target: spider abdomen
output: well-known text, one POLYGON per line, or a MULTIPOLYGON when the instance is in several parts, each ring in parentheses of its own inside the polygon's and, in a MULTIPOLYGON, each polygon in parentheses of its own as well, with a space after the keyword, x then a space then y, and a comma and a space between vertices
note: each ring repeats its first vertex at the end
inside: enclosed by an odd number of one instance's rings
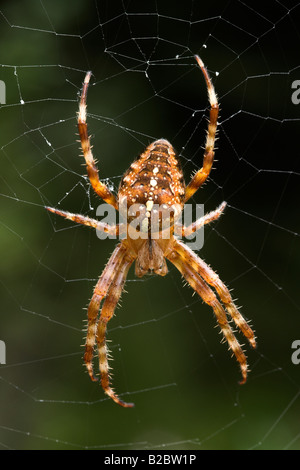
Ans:
POLYGON ((122 179, 119 189, 118 198, 120 203, 126 198, 128 207, 134 204, 141 204, 149 207, 154 204, 160 206, 165 205, 172 206, 178 204, 182 207, 184 203, 185 193, 185 184, 180 163, 172 146, 166 139, 160 139, 150 144, 140 156, 137 160, 132 163, 122 179))

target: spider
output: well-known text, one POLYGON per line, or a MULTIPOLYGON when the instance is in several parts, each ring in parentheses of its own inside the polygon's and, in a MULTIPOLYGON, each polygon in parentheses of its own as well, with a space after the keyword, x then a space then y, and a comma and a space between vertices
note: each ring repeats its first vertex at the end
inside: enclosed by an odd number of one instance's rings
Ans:
POLYGON ((92 381, 96 381, 93 368, 94 347, 97 343, 98 350, 100 379, 104 392, 118 404, 124 407, 133 407, 134 403, 127 403, 120 399, 111 386, 108 361, 109 354, 106 343, 107 324, 112 318, 122 292, 130 266, 135 262, 135 274, 140 278, 150 271, 164 277, 168 271, 166 259, 176 267, 187 282, 212 309, 225 339, 240 365, 242 379, 241 384, 246 382, 248 369, 246 357, 228 321, 228 316, 242 332, 252 347, 256 347, 254 332, 240 313, 232 298, 228 289, 213 270, 178 238, 191 235, 205 225, 219 218, 225 209, 225 201, 216 209, 187 226, 178 223, 178 216, 183 209, 186 202, 190 199, 209 176, 214 158, 214 149, 219 108, 216 94, 207 70, 199 56, 194 56, 202 72, 206 83, 210 107, 210 114, 202 168, 196 172, 186 187, 179 161, 172 145, 166 139, 159 139, 149 145, 137 160, 133 162, 121 180, 117 196, 115 196, 99 178, 98 172, 91 148, 86 119, 86 101, 91 72, 87 72, 83 85, 78 112, 78 128, 89 179, 93 189, 100 198, 118 210, 138 204, 141 208, 141 222, 138 226, 138 233, 143 236, 133 237, 127 229, 132 219, 128 211, 126 224, 111 225, 82 215, 47 207, 46 209, 77 223, 91 227, 113 236, 120 236, 121 232, 127 231, 127 236, 121 239, 112 254, 95 287, 88 308, 88 322, 84 358, 88 373, 92 381), (173 207, 168 213, 162 209, 158 218, 159 224, 154 237, 149 228, 151 219, 154 215, 154 202, 161 207, 173 207), (162 236, 166 231, 166 224, 169 231, 167 236, 162 236), (99 316, 100 303, 104 303, 99 316))

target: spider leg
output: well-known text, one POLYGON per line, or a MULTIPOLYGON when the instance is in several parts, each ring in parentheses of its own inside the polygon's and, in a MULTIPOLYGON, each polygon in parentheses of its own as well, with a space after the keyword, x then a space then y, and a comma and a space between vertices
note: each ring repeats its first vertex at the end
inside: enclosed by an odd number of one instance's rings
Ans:
POLYGON ((188 247, 180 241, 176 240, 174 248, 184 261, 190 265, 193 269, 196 272, 203 278, 205 282, 213 287, 216 291, 221 301, 224 305, 228 313, 241 331, 248 340, 252 347, 255 348, 256 346, 255 336, 253 331, 239 311, 234 303, 232 298, 228 289, 215 272, 199 257, 188 247))
POLYGON ((89 217, 78 214, 74 214, 67 211, 63 211, 49 207, 44 207, 49 211, 56 214, 64 217, 67 219, 83 225, 88 226, 105 233, 113 237, 119 236, 119 225, 110 225, 89 217))
POLYGON ((88 308, 88 323, 85 347, 84 360, 90 377, 94 382, 98 379, 94 376, 93 367, 93 363, 94 347, 96 338, 97 320, 101 302, 106 296, 115 276, 116 268, 122 263, 126 250, 126 248, 121 242, 115 249, 96 285, 90 302, 88 308))
POLYGON ((225 201, 216 209, 206 214, 202 217, 197 220, 186 227, 185 226, 180 224, 176 224, 174 227, 174 231, 175 235, 182 237, 187 237, 191 235, 193 233, 197 231, 203 226, 206 224, 208 224, 217 219, 221 216, 226 206, 226 202, 225 201))
POLYGON ((99 180, 99 176, 95 161, 92 153, 88 131, 86 119, 86 105, 87 93, 90 79, 91 75, 91 72, 87 72, 84 82, 80 102, 78 116, 78 127, 83 153, 86 163, 87 167, 87 171, 89 179, 94 190, 104 201, 112 205, 116 209, 118 209, 118 204, 116 198, 106 185, 99 180))
POLYGON ((128 259, 124 258, 114 278, 104 302, 97 328, 97 339, 99 359, 99 365, 101 380, 101 384, 105 393, 118 404, 124 407, 133 407, 134 403, 127 403, 121 400, 111 387, 110 383, 108 359, 109 352, 106 343, 106 338, 107 324, 112 317, 122 292, 128 271, 134 259, 128 259))
POLYGON ((183 260, 181 256, 176 251, 172 251, 168 256, 168 259, 173 263, 190 285, 207 304, 212 307, 221 330, 228 343, 229 347, 233 352, 240 366, 242 377, 240 384, 246 383, 248 366, 246 357, 228 322, 227 316, 225 311, 221 304, 212 290, 198 274, 191 265, 189 265, 187 260, 183 260))
POLYGON ((217 127, 217 122, 219 110, 219 107, 216 94, 208 73, 200 57, 196 55, 195 58, 198 64, 201 69, 205 79, 207 87, 209 100, 211 108, 210 109, 210 115, 205 148, 203 160, 203 164, 202 169, 198 170, 186 188, 186 195, 185 202, 194 194, 205 181, 209 175, 211 170, 214 158, 214 147, 216 135, 217 127))

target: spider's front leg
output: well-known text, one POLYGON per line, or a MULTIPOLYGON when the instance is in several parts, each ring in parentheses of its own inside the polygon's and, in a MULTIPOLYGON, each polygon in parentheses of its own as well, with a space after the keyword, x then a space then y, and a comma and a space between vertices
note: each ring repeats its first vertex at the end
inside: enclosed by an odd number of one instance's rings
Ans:
POLYGON ((222 332, 228 343, 230 349, 231 349, 240 365, 242 376, 241 384, 246 382, 248 369, 247 360, 245 355, 228 322, 226 313, 223 307, 212 290, 189 263, 187 259, 183 259, 174 246, 174 250, 168 255, 168 259, 175 265, 182 275, 190 285, 198 294, 203 300, 207 304, 212 308, 222 332))
POLYGON ((237 326, 248 340, 251 346, 255 349, 256 345, 255 335, 253 331, 238 309, 234 302, 228 289, 218 276, 216 272, 212 270, 209 266, 188 247, 183 243, 181 241, 177 240, 174 248, 181 257, 182 261, 186 263, 193 268, 193 269, 205 282, 213 287, 217 293, 221 301, 225 307, 229 315, 233 320, 237 326))
POLYGON ((128 248, 122 241, 116 248, 106 266, 96 286, 88 308, 88 325, 85 349, 84 360, 90 377, 93 381, 97 381, 93 371, 93 359, 95 342, 97 341, 99 361, 99 367, 101 382, 104 392, 118 404, 124 407, 131 407, 135 404, 123 402, 113 390, 110 385, 108 359, 108 353, 106 343, 106 330, 108 322, 112 317, 122 292, 128 271, 135 257, 128 253, 128 248), (97 320, 101 302, 105 298, 101 311, 99 320, 97 320))
POLYGON ((94 347, 96 338, 97 324, 97 319, 99 312, 101 302, 106 296, 111 284, 114 280, 115 272, 118 267, 122 263, 126 250, 123 244, 119 244, 115 249, 95 287, 92 298, 88 307, 88 320, 87 333, 85 347, 84 360, 90 377, 93 381, 97 381, 93 371, 93 363, 94 347))
POLYGON ((110 383, 108 359, 108 354, 109 354, 106 343, 106 335, 107 325, 114 313, 116 307, 120 298, 129 269, 134 259, 125 257, 115 275, 103 305, 97 329, 97 339, 99 359, 99 365, 101 380, 101 384, 104 392, 118 404, 124 407, 133 407, 134 403, 128 403, 121 400, 111 387, 110 383))

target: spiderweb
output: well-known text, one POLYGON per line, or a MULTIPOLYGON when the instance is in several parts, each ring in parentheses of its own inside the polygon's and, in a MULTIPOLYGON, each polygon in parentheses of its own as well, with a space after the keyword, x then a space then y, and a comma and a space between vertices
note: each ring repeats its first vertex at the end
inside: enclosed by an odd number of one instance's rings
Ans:
POLYGON ((300 176, 298 160, 299 107, 295 95, 300 77, 299 46, 299 3, 290 1, 259 2, 256 7, 249 1, 209 2, 116 1, 108 2, 94 0, 66 2, 29 0, 1 3, 1 78, 6 90, 1 97, 1 318, 0 339, 7 352, 1 367, 1 408, 0 441, 1 448, 60 449, 247 449, 251 448, 300 449, 299 405, 299 366, 292 358, 292 343, 300 338, 299 299, 299 190, 300 176), (207 213, 226 199, 228 206, 222 219, 205 229, 205 245, 199 254, 220 274, 257 333, 258 349, 254 352, 245 344, 251 371, 246 385, 239 386, 239 367, 220 340, 211 310, 183 284, 179 274, 173 267, 165 278, 149 276, 139 280, 130 272, 121 306, 111 322, 108 335, 113 357, 113 384, 122 398, 136 403, 134 410, 124 410, 106 399, 100 387, 89 380, 82 363, 85 310, 94 285, 114 247, 115 240, 98 241, 94 231, 78 226, 44 211, 45 204, 94 217, 99 202, 91 190, 80 155, 76 124, 78 97, 85 72, 92 69, 93 77, 88 99, 88 122, 101 177, 114 190, 133 159, 153 140, 163 137, 171 141, 181 157, 186 179, 201 166, 208 112, 208 102, 204 80, 194 61, 194 54, 199 54, 209 70, 221 103, 216 160, 209 182, 195 195, 193 202, 204 203, 207 213))

